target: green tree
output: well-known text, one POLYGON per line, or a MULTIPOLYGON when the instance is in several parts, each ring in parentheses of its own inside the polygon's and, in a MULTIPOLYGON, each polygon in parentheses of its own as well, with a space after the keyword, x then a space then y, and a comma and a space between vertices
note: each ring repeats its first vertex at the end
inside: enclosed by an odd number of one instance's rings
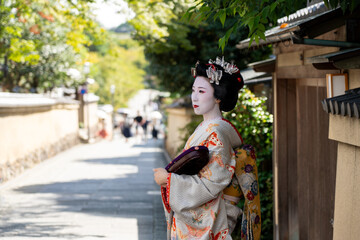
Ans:
MULTIPOLYGON (((223 50, 229 39, 230 35, 237 33, 240 27, 244 26, 249 29, 248 36, 250 39, 250 44, 255 40, 257 44, 260 38, 265 40, 265 34, 266 26, 270 23, 274 25, 279 17, 292 13, 302 7, 306 6, 307 0, 226 0, 196 0, 193 4, 187 11, 183 18, 188 20, 186 21, 199 23, 210 19, 221 22, 224 27, 226 22, 229 17, 238 19, 234 22, 226 27, 227 31, 219 40, 219 45, 223 50)), ((324 0, 324 3, 330 8, 335 8, 339 6, 343 9, 344 12, 348 11, 352 12, 360 5, 360 1, 356 0, 324 0)))
POLYGON ((55 0, 51 1, 33 0, 35 1, 23 0, 6 0, 0 2, 0 20, 1 24, 0 29, 0 61, 3 66, 0 76, 0 80, 4 89, 12 91, 15 86, 34 91, 42 91, 61 84, 65 85, 74 83, 74 79, 71 81, 66 73, 69 68, 81 68, 80 64, 87 54, 87 50, 86 46, 94 42, 98 42, 102 38, 104 33, 93 20, 90 9, 90 4, 91 0, 78 0, 76 5, 71 0, 65 1, 55 0))
MULTIPOLYGON (((134 38, 140 42, 144 47, 146 57, 149 62, 148 72, 152 75, 150 85, 172 93, 176 96, 188 94, 191 90, 191 85, 193 81, 190 74, 190 70, 198 60, 206 61, 211 58, 225 54, 227 61, 234 60, 239 68, 245 68, 247 63, 258 60, 262 60, 270 54, 270 49, 266 47, 257 52, 243 51, 239 51, 235 46, 240 39, 247 35, 247 31, 244 27, 237 35, 233 35, 229 40, 231 44, 225 49, 224 53, 218 48, 217 41, 218 36, 225 33, 220 23, 214 22, 204 22, 198 25, 185 24, 181 19, 186 10, 189 5, 189 1, 164 1, 160 4, 156 1, 147 1, 128 1, 131 7, 133 8, 137 15, 131 22, 135 29, 134 38)), ((225 24, 230 24, 233 22, 229 21, 225 24)))
POLYGON ((111 104, 113 99, 115 109, 122 107, 127 107, 128 100, 140 89, 144 87, 143 82, 145 75, 146 62, 142 47, 141 47, 133 40, 120 38, 119 34, 112 33, 114 34, 109 34, 109 38, 105 44, 97 46, 97 47, 93 53, 96 54, 96 59, 93 65, 92 74, 96 81, 96 83, 91 86, 90 90, 100 97, 99 104, 111 104), (112 96, 110 91, 111 85, 115 85, 115 92, 112 100, 112 96))

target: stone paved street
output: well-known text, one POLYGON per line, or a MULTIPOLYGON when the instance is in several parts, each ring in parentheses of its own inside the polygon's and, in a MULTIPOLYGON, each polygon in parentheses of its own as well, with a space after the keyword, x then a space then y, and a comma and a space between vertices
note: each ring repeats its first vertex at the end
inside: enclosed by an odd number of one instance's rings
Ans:
POLYGON ((128 143, 118 137, 111 141, 103 141, 91 144, 78 145, 27 170, 21 175, 10 181, 0 184, 0 240, 10 239, 105 239, 130 240, 160 240, 166 238, 166 228, 159 188, 153 180, 153 168, 166 166, 166 159, 162 147, 162 140, 149 140, 146 144, 133 141, 128 143))

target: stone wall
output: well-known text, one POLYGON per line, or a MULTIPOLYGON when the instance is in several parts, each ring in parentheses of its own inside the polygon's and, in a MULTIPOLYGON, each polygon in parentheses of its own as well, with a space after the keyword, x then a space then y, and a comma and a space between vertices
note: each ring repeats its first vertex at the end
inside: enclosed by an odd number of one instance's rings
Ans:
POLYGON ((79 143, 78 130, 79 132, 78 116, 79 102, 74 100, 66 99, 57 99, 47 98, 38 94, 26 94, 0 93, 0 181, 5 181, 17 175, 25 169, 62 151, 79 143))

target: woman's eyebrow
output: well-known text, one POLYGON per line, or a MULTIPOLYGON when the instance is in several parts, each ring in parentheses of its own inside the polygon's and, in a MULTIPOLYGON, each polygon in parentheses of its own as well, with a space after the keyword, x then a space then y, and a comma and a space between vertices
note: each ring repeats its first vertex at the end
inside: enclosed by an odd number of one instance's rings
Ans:
POLYGON ((201 89, 207 90, 207 88, 206 87, 198 86, 193 86, 192 89, 196 88, 201 89))

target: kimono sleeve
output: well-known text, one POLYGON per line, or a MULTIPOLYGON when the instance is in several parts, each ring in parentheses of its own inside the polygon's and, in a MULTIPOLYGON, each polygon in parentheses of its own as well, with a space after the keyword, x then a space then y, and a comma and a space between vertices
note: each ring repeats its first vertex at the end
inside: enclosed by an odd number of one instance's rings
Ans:
POLYGON ((208 164, 196 175, 179 175, 172 173, 171 174, 168 179, 166 190, 168 192, 166 202, 164 202, 165 206, 168 202, 168 211, 172 210, 176 213, 180 215, 188 210, 196 208, 218 197, 222 191, 230 182, 235 170, 235 156, 230 144, 229 139, 225 136, 214 130, 201 145, 204 145, 208 147, 210 160, 208 164))

